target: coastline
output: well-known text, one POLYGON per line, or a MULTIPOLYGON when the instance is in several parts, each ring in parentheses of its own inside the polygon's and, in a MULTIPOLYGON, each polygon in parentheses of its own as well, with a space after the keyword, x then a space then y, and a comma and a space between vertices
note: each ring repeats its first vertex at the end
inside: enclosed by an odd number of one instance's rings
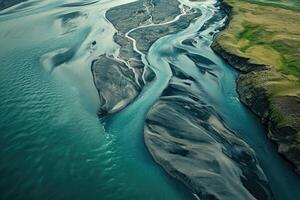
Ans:
MULTIPOLYGON (((200 198, 205 197, 231 198, 254 197, 260 199, 272 199, 273 195, 269 187, 269 183, 257 160, 254 150, 237 135, 225 125, 217 110, 208 104, 205 93, 206 89, 201 80, 209 77, 212 82, 218 75, 218 70, 214 68, 215 62, 200 53, 193 54, 186 50, 182 50, 180 45, 168 46, 168 42, 174 39, 171 35, 158 42, 159 49, 151 50, 158 53, 145 60, 145 55, 149 48, 157 39, 188 27, 189 20, 180 23, 181 17, 176 21, 173 15, 165 14, 180 25, 171 26, 169 22, 159 21, 153 24, 155 20, 152 9, 158 9, 163 6, 135 2, 108 10, 106 17, 115 27, 117 31, 114 37, 115 41, 120 47, 119 55, 103 55, 93 62, 92 70, 101 101, 100 109, 98 114, 100 118, 106 115, 117 113, 129 105, 134 105, 134 101, 147 82, 142 82, 143 66, 147 66, 148 62, 153 66, 161 66, 163 62, 165 67, 169 67, 173 74, 169 81, 169 85, 163 91, 161 95, 147 113, 144 126, 144 142, 155 162, 159 164, 167 173, 181 182, 200 198), (182 53, 194 63, 194 75, 180 67, 186 65, 174 58, 182 53), (137 13, 141 16, 134 21, 125 16, 115 14, 125 10, 130 17, 137 13), (206 181, 213 181, 216 187, 207 187, 206 181), (124 93, 122 88, 132 87, 131 92, 124 93), (149 32, 154 34, 146 35, 144 30, 149 32), (123 71, 129 67, 132 71, 123 71), (106 66, 113 66, 109 71, 106 66), (141 9, 145 4, 147 9, 141 9), (116 93, 109 92, 118 89, 116 93), (233 192, 230 188, 237 188, 233 192), (204 67, 211 64, 210 68, 204 67), (222 188, 218 187, 222 182, 222 188), (167 51, 162 53, 161 49, 167 51)), ((223 53, 223 57, 229 63, 244 73, 236 81, 245 83, 244 87, 238 87, 238 92, 241 97, 245 97, 243 102, 248 104, 259 115, 268 117, 268 104, 262 106, 260 102, 268 102, 268 96, 267 91, 258 87, 251 87, 256 84, 247 82, 249 73, 255 75, 259 72, 268 72, 268 66, 248 62, 249 60, 224 51, 219 47, 219 53, 223 53)), ((199 29, 211 40, 203 44, 209 51, 213 36, 221 27, 210 27, 204 22, 203 29, 199 29)), ((185 48, 193 48, 192 30, 188 31, 184 30, 187 34, 181 38, 180 34, 176 35, 180 38, 180 43, 187 44, 185 48)), ((226 12, 217 12, 212 20, 225 22, 224 13, 230 14, 230 7, 223 4, 226 12)), ((174 12, 180 17, 179 7, 184 14, 187 10, 173 3, 174 12)), ((210 20, 204 9, 201 16, 205 16, 210 20)), ((216 10, 220 11, 219 4, 215 4, 216 10)), ((199 40, 195 38, 201 45, 201 34, 199 40)), ((215 50, 218 43, 214 42, 215 50)), ((204 19, 199 22, 198 28, 204 19)), ((190 19, 195 18, 191 14, 190 19)), ((274 156, 278 154, 274 151, 274 156)))
MULTIPOLYGON (((261 83, 261 74, 268 74, 271 66, 254 63, 239 54, 222 51, 241 73, 237 81, 238 72, 213 51, 211 47, 216 35, 228 25, 228 14, 221 9, 222 0, 134 0, 96 1, 92 0, 32 1, 23 2, 0 12, 0 33, 3 37, 3 47, 0 51, 1 73, 0 89, 2 98, 0 124, 2 132, 1 137, 1 191, 0 199, 70 199, 74 198, 116 200, 120 199, 195 200, 203 199, 224 200, 289 200, 300 199, 300 177, 277 151, 277 147, 268 139, 265 128, 256 116, 240 101, 240 97, 262 115, 267 124, 271 95, 261 83)), ((300 113, 294 109, 294 98, 275 99, 287 111, 287 115, 300 113)), ((227 2, 266 1, 262 0, 223 0, 227 2)), ((257 27, 249 26, 248 31, 255 31, 257 27)), ((290 26, 286 30, 296 30, 290 26)), ((264 37, 260 41, 269 41, 264 37)))
POLYGON ((211 47, 212 49, 235 69, 240 72, 236 81, 237 85, 237 90, 241 102, 249 108, 260 120, 266 127, 268 134, 268 138, 278 146, 277 150, 281 155, 295 167, 295 171, 300 175, 300 158, 296 155, 300 155, 300 149, 296 137, 300 130, 297 124, 299 120, 297 116, 300 105, 300 98, 296 96, 292 96, 286 95, 273 97, 270 93, 269 88, 259 83, 262 81, 268 80, 269 77, 272 78, 270 74, 275 69, 267 65, 254 63, 250 58, 242 57, 227 50, 222 44, 222 39, 220 39, 220 35, 225 31, 226 31, 233 18, 236 14, 232 14, 233 7, 226 2, 222 2, 221 8, 228 14, 228 22, 225 29, 216 36, 211 47), (289 117, 295 118, 293 123, 281 123, 287 119, 281 119, 289 117))

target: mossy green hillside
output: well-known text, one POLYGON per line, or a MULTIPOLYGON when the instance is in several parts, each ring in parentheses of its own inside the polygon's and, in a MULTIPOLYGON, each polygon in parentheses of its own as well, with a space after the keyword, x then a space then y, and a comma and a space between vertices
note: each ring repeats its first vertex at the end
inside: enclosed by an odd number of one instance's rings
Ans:
MULTIPOLYGON (((300 19, 300 1, 296 0, 224 0, 225 3, 231 7, 230 22, 224 31, 220 33, 216 39, 216 43, 219 47, 223 51, 238 58, 247 58, 249 66, 259 66, 246 71, 239 83, 241 87, 248 87, 252 90, 252 94, 255 94, 254 90, 265 91, 266 101, 268 104, 268 110, 266 114, 269 115, 269 129, 275 127, 277 133, 269 136, 280 145, 282 144, 285 148, 279 148, 280 151, 300 169, 300 161, 299 157, 300 151, 300 19), (291 130, 294 132, 291 136, 291 130)), ((252 96, 250 93, 241 95, 247 95, 254 99, 258 97, 252 96)), ((241 89, 247 93, 249 90, 241 89)))

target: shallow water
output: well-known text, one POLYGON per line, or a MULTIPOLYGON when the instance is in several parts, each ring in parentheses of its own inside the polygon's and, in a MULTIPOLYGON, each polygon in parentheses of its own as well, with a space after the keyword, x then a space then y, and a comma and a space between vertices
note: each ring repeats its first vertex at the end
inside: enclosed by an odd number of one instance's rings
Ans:
POLYGON ((199 29, 218 9, 213 6, 213 1, 198 3, 183 1, 188 5, 202 8, 203 15, 185 31, 162 38, 155 43, 146 56, 157 77, 155 81, 147 85, 135 102, 105 122, 101 124, 95 114, 98 106, 97 92, 93 84, 90 68, 92 60, 102 53, 116 54, 118 47, 112 40, 115 29, 104 17, 106 9, 129 2, 125 0, 87 1, 61 0, 46 1, 34 0, 0 11, 0 34, 1 38, 0 59, 0 129, 1 133, 0 138, 0 183, 1 199, 146 199, 194 199, 193 195, 181 184, 171 178, 152 160, 143 143, 143 126, 145 114, 167 85, 171 74, 168 62, 184 67, 190 61, 179 52, 174 51, 174 46, 206 57, 214 63, 214 71, 218 76, 218 80, 214 81, 204 76, 197 76, 192 62, 190 68, 185 68, 186 72, 194 75, 209 95, 202 98, 208 98, 227 124, 247 141, 255 151, 269 180, 276 199, 285 200, 300 198, 300 180, 277 153, 274 146, 267 140, 265 132, 259 122, 238 100, 235 90, 235 80, 237 73, 213 53, 209 47, 212 37, 209 33, 225 22, 223 18, 205 31, 198 33, 199 29), (184 39, 197 37, 200 33, 203 37, 193 47, 180 44, 184 39))

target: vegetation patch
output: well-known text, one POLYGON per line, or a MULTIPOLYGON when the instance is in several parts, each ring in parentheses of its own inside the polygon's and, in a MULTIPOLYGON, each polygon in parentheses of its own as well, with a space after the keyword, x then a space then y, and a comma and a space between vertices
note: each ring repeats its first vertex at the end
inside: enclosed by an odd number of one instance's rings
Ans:
POLYGON ((279 148, 279 151, 296 166, 300 175, 300 67, 300 0, 224 0, 231 8, 230 22, 226 29, 217 36, 215 43, 219 53, 235 63, 238 63, 235 67, 246 73, 238 82, 242 101, 252 109, 256 113, 266 112, 260 116, 263 120, 266 115, 269 129, 269 136, 280 145, 285 146, 284 150, 279 148), (265 99, 262 99, 261 105, 268 101, 267 111, 261 111, 261 106, 251 105, 262 94, 257 91, 265 91, 266 95, 265 99), (241 62, 246 59, 248 63, 241 62), (255 66, 252 70, 251 66, 255 66))
MULTIPOLYGON (((217 39, 219 44, 227 51, 239 56, 249 58, 252 63, 266 65, 272 67, 272 74, 277 73, 281 78, 281 82, 286 87, 282 87, 282 91, 275 89, 270 89, 275 92, 271 95, 280 95, 289 90, 289 94, 296 95, 300 95, 300 19, 300 2, 295 0, 279 0, 275 1, 263 0, 225 0, 233 9, 232 11, 231 22, 225 31, 221 33, 217 39)), ((274 86, 281 88, 279 85, 280 81, 278 80, 274 86)), ((265 85, 272 85, 272 79, 270 83, 266 82, 265 85)))

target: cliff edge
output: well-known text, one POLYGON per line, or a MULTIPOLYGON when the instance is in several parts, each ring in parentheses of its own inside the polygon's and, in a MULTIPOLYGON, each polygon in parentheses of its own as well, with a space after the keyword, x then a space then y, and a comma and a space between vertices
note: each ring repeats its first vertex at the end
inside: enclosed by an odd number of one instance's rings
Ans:
POLYGON ((223 8, 229 15, 229 23, 226 29, 218 35, 212 45, 212 49, 222 57, 232 66, 240 72, 237 82, 237 89, 240 96, 240 100, 252 110, 261 120, 266 126, 268 130, 268 137, 278 145, 278 152, 294 165, 298 174, 300 174, 300 83, 299 78, 300 66, 299 55, 300 37, 297 35, 300 30, 293 27, 300 27, 296 19, 300 15, 294 6, 292 9, 285 5, 273 4, 260 4, 255 1, 244 1, 226 0, 223 4, 223 8), (294 26, 287 30, 282 26, 281 21, 286 23, 294 23, 294 26), (271 21, 275 19, 276 23, 271 21))

